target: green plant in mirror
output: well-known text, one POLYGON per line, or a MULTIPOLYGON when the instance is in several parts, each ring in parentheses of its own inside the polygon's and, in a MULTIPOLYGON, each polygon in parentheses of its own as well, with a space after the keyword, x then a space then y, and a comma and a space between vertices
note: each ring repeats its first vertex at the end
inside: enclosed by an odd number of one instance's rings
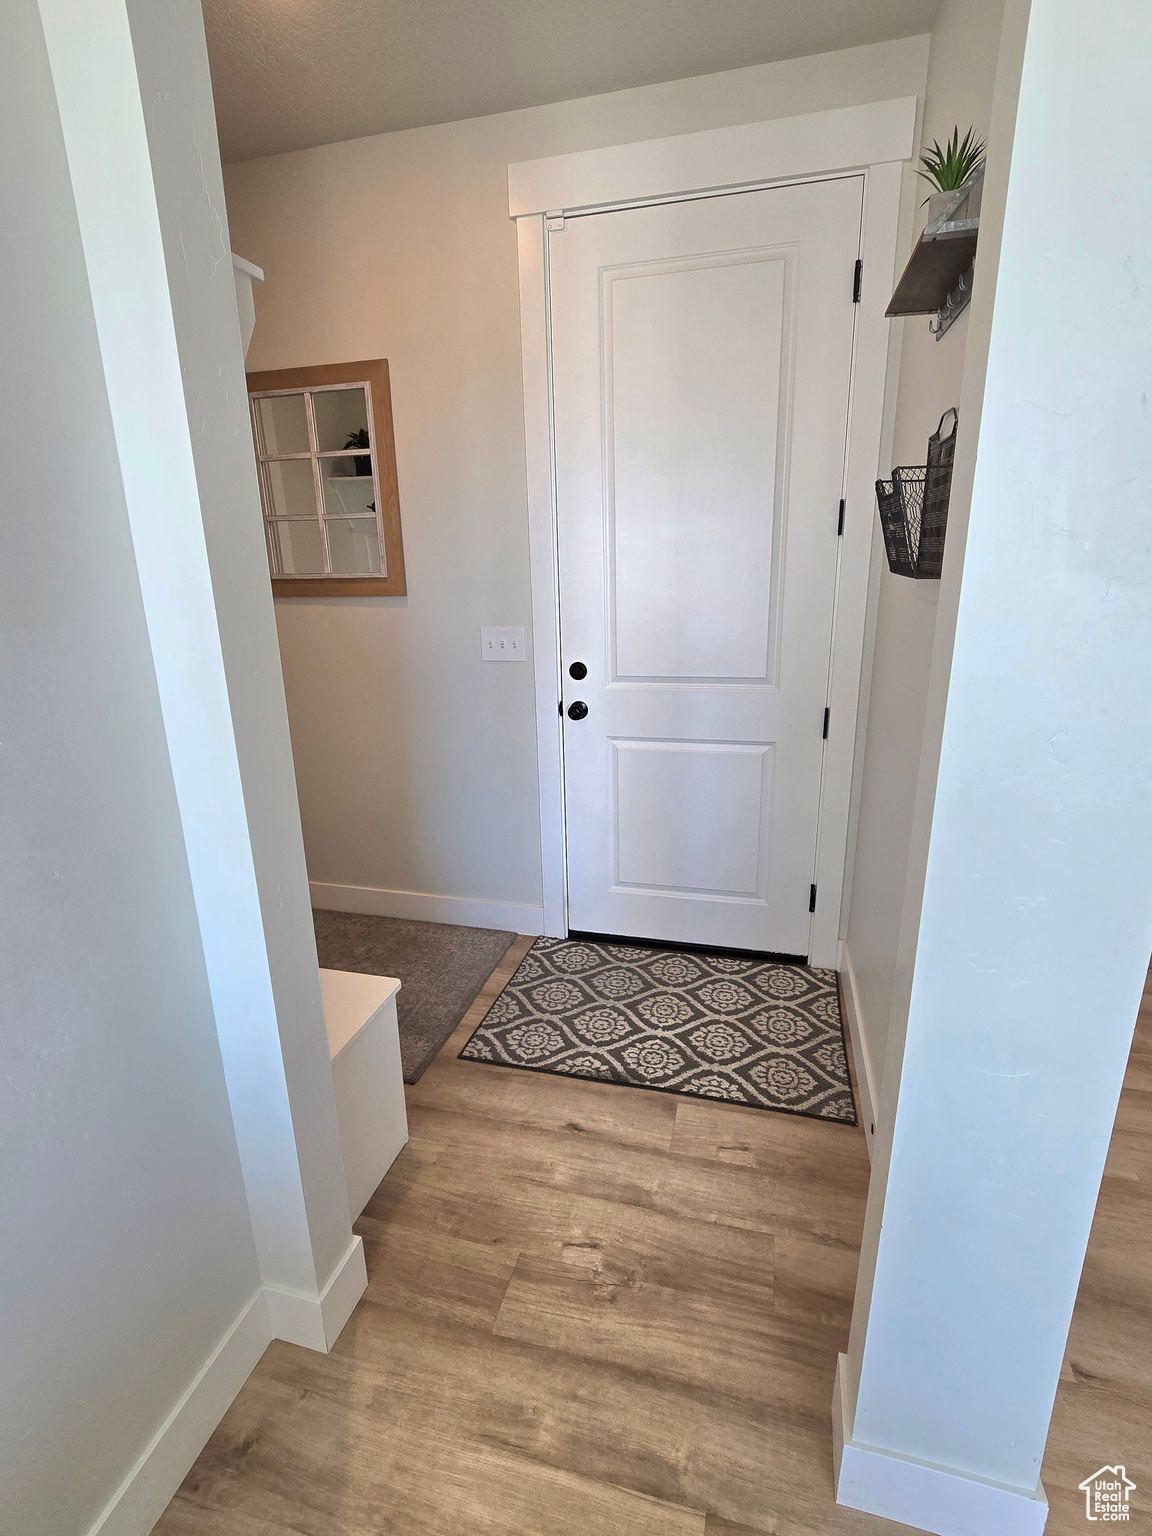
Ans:
POLYGON ((975 135, 974 128, 970 127, 961 141, 959 130, 955 127, 952 135, 943 147, 935 140, 932 147, 921 156, 922 169, 917 170, 917 175, 929 182, 935 192, 957 191, 975 170, 984 164, 986 156, 986 142, 975 135))
MULTIPOLYGON (((349 434, 344 445, 345 449, 356 448, 370 448, 369 432, 365 427, 349 434)), ((371 475, 371 458, 369 454, 364 456, 356 456, 354 460, 355 472, 358 476, 371 475)))

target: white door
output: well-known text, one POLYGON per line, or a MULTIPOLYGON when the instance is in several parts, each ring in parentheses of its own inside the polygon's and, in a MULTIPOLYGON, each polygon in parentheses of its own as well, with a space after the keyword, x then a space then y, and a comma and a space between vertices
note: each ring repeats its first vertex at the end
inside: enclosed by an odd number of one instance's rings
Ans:
POLYGON ((862 178, 850 178, 574 218, 549 236, 570 929, 804 955, 808 954, 854 322, 853 288, 861 225, 862 178))

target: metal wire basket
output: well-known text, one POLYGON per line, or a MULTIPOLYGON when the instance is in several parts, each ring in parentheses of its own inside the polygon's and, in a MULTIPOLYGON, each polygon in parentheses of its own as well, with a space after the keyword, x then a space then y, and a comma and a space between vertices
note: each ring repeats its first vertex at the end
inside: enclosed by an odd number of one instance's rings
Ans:
POLYGON ((936 432, 929 439, 926 466, 896 466, 891 480, 877 480, 877 497, 889 566, 892 573, 919 579, 938 579, 941 575, 958 419, 954 408, 944 413, 936 432), (949 415, 954 420, 947 436, 942 430, 949 415))

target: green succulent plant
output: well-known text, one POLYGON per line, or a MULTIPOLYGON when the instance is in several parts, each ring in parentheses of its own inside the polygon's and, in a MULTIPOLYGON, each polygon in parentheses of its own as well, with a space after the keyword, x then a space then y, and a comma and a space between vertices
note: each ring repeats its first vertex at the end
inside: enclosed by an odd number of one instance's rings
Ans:
POLYGON ((916 174, 930 183, 934 192, 953 191, 961 187, 971 174, 986 161, 986 142, 975 135, 974 128, 970 127, 961 141, 957 126, 943 147, 935 140, 931 149, 921 155, 921 164, 925 169, 919 169, 916 174))

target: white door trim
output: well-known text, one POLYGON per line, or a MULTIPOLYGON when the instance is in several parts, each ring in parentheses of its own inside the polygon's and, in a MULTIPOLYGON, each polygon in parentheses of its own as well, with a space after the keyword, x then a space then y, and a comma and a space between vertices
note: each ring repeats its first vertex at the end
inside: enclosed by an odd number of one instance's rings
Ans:
POLYGON ((849 412, 844 534, 841 544, 829 689, 830 725, 824 763, 816 868, 818 895, 809 951, 811 964, 836 969, 872 542, 874 486, 879 467, 890 327, 884 314, 895 276, 902 164, 915 151, 917 102, 915 97, 509 165, 509 207, 517 223, 541 830, 544 933, 559 938, 567 932, 558 587, 548 299, 546 215, 592 211, 857 171, 865 176, 862 241, 863 281, 857 316, 849 412))
POLYGON ((579 152, 512 164, 508 166, 509 212, 515 218, 557 210, 587 212, 621 204, 674 198, 856 170, 909 158, 914 148, 917 97, 904 98, 579 152))

